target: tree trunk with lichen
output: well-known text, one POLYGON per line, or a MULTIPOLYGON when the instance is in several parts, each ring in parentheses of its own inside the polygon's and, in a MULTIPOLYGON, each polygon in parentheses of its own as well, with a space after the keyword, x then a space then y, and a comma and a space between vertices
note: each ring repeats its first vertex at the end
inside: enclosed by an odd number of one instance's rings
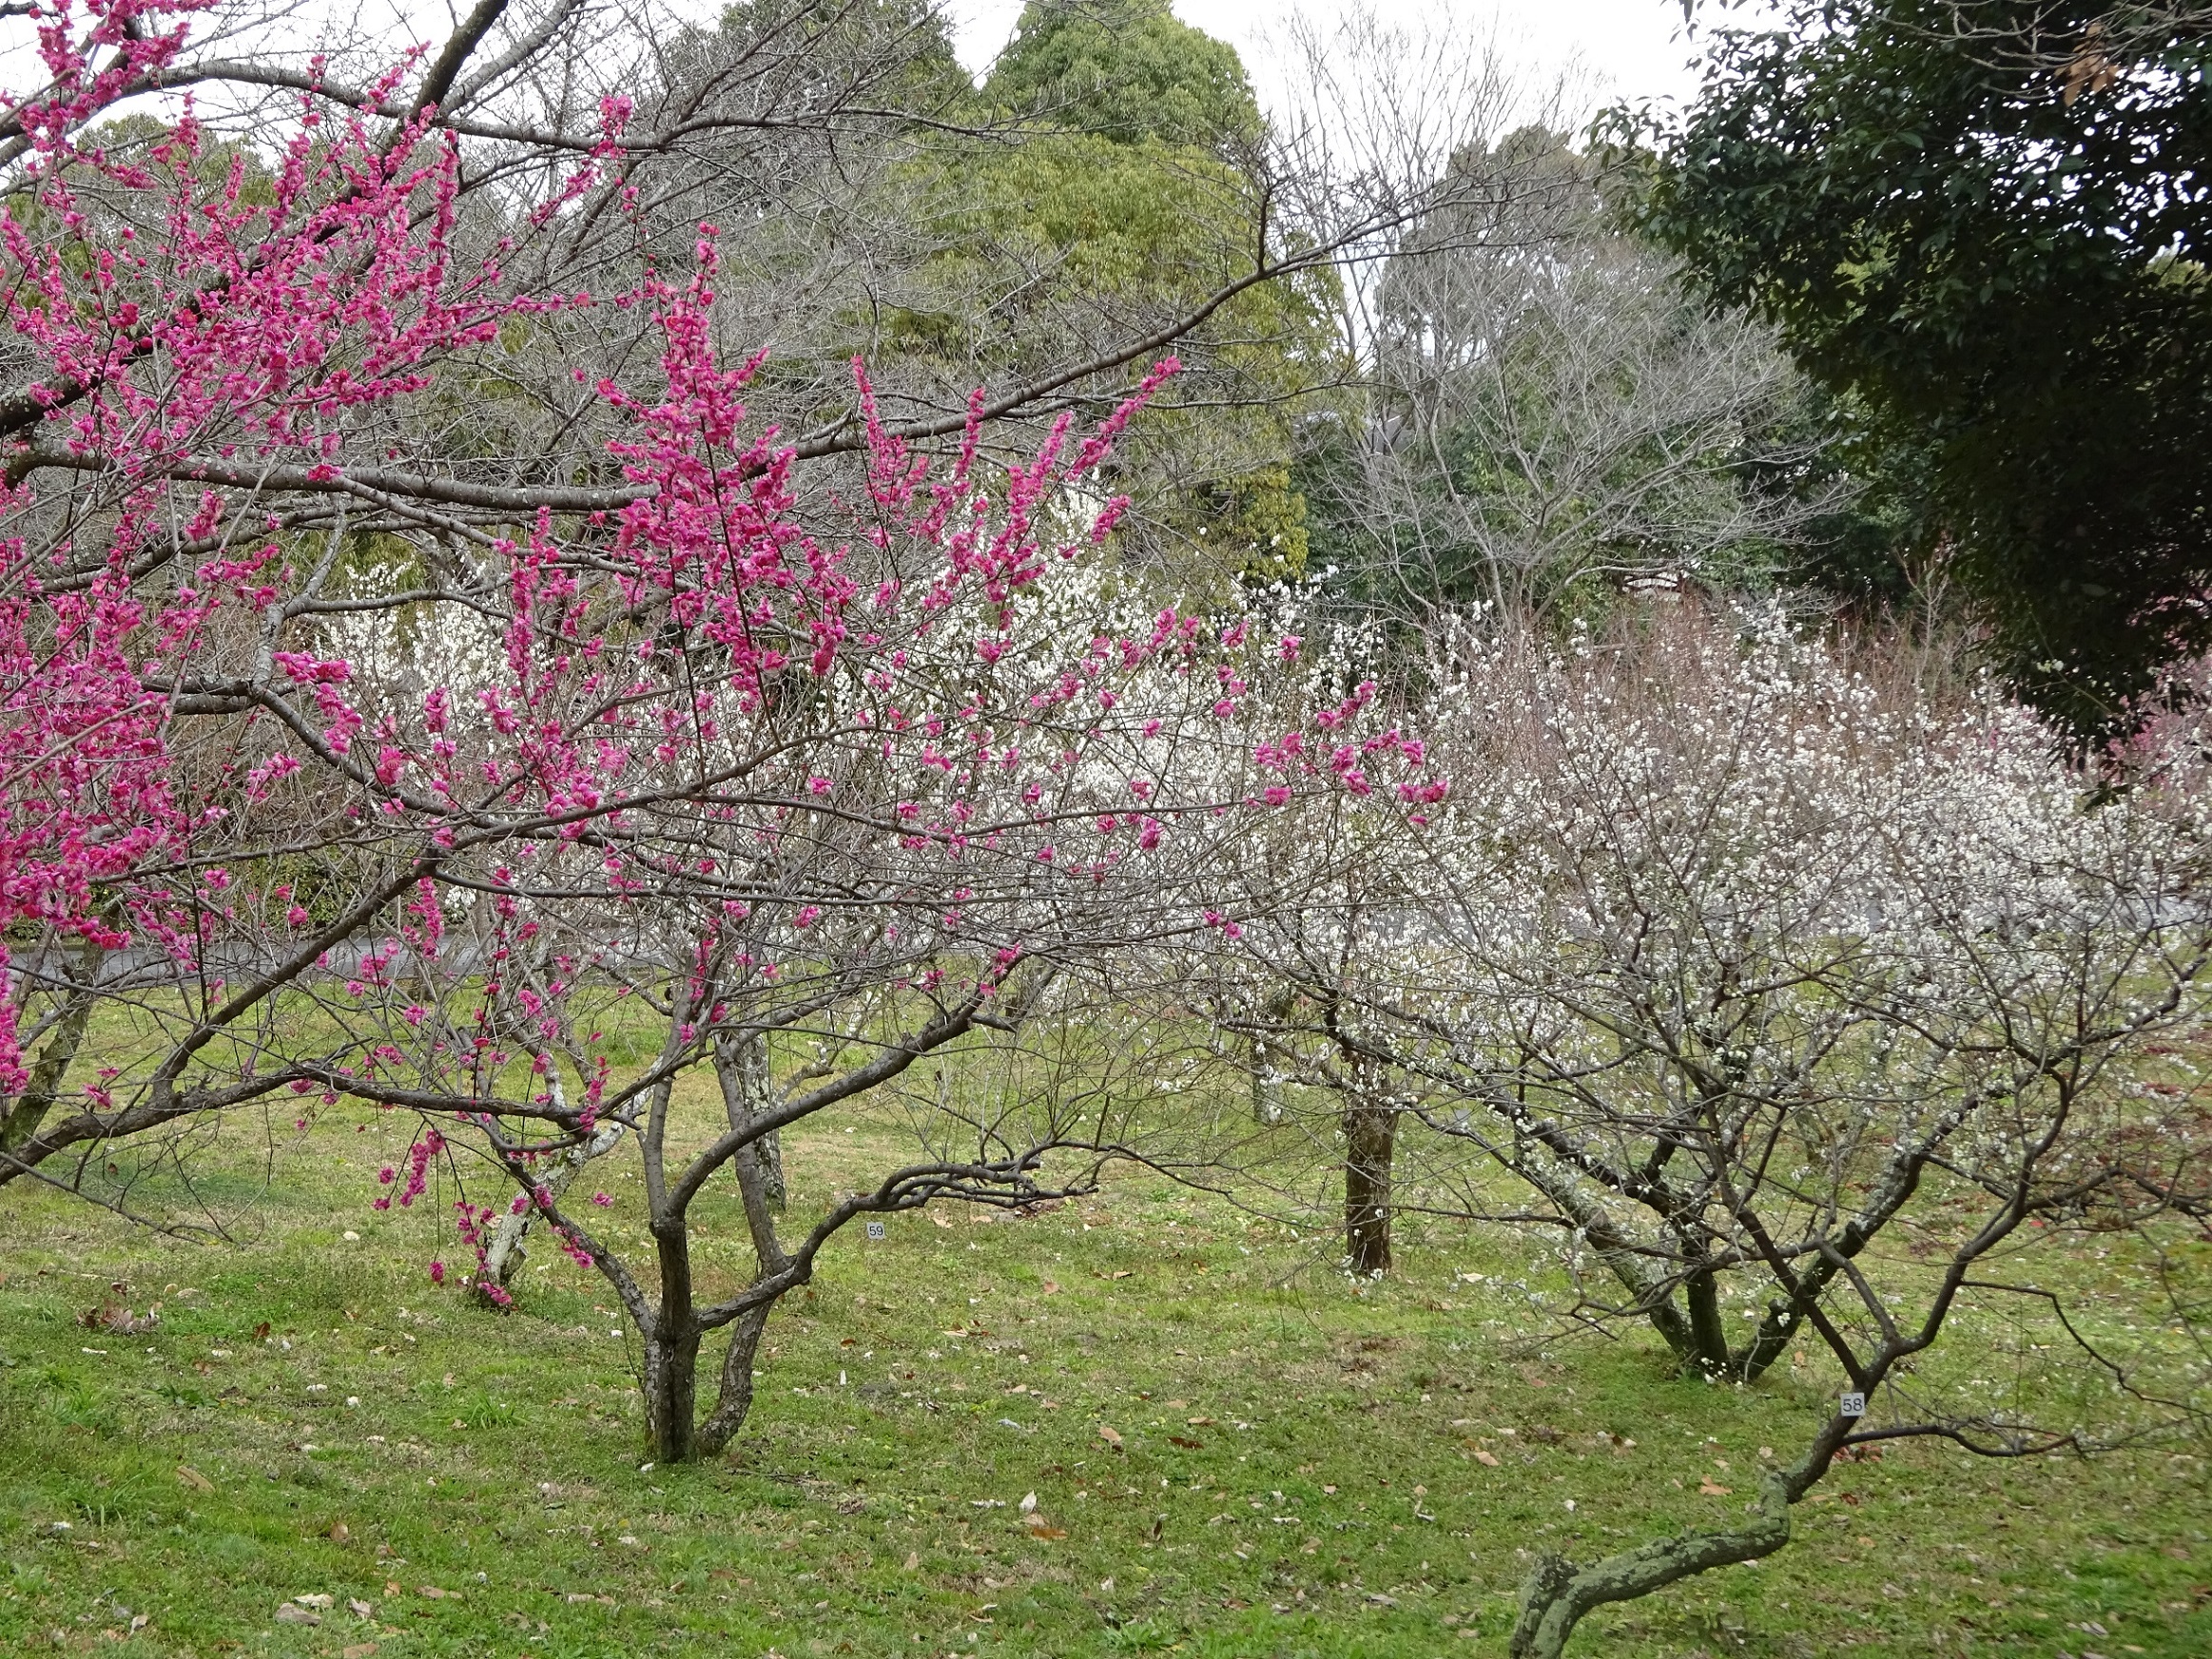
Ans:
POLYGON ((1273 1068, 1292 1052, 1289 1045, 1271 1043, 1268 1029, 1287 1019, 1297 1002, 1297 988, 1287 985, 1266 999, 1250 1035, 1250 1093, 1252 1121, 1265 1128, 1282 1123, 1286 1116, 1280 1094, 1280 1080, 1273 1072, 1273 1068))
MULTIPOLYGON (((733 1128, 745 1119, 761 1116, 772 1109, 775 1097, 766 1038, 754 1035, 726 1041, 718 1045, 716 1069, 733 1128)), ((769 1209, 780 1214, 786 1206, 787 1196, 779 1131, 770 1130, 752 1143, 751 1159, 762 1183, 762 1195, 769 1209)))
POLYGON ((0 1152, 13 1151, 35 1136, 60 1094, 63 1082, 83 1042, 94 999, 93 987, 104 953, 103 948, 87 940, 78 953, 72 987, 29 1071, 22 1093, 0 1113, 0 1152))
MULTIPOLYGON (((477 1299, 490 1302, 482 1288, 487 1283, 505 1287, 527 1258, 526 1239, 537 1211, 534 1206, 503 1215, 495 1228, 477 1283, 477 1299)), ((623 1136, 623 1125, 613 1122, 602 1124, 590 1140, 560 1153, 539 1176, 539 1183, 555 1201, 564 1194, 587 1164, 611 1151, 623 1136)))

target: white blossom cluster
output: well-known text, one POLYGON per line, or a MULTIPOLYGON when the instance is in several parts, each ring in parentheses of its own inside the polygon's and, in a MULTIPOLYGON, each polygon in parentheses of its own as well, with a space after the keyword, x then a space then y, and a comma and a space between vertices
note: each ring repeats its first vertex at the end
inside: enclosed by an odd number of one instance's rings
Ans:
POLYGON ((2045 727, 1989 688, 1916 688, 1873 654, 1861 661, 1765 615, 1667 621, 1641 637, 1552 650, 1493 633, 1438 637, 1435 693, 1416 721, 1454 789, 1426 827, 1345 858, 1331 911, 1259 937, 1235 1020, 1257 1036, 1266 1079, 1325 1084, 1295 1095, 1322 1112, 1387 1111, 1397 1123, 1396 1202, 1449 1213, 1543 1217, 1588 1316, 1648 1318, 1686 1361, 1713 1375, 1755 1376, 1785 1352, 1817 1306, 1839 1331, 1911 1332, 1860 1275, 1869 1242, 1908 1210, 1950 1249, 1981 1251, 2025 1222, 2163 1203, 2154 1148, 2163 1094, 2143 1083, 2198 1010, 2212 925, 2202 894, 2205 801, 2170 767, 2091 775, 2068 762, 2045 727))

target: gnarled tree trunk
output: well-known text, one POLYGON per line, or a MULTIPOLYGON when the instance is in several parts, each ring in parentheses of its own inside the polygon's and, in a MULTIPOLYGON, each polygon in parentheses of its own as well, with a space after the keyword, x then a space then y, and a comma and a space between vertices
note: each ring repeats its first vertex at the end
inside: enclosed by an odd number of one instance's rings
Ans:
POLYGON ((1763 1557, 1787 1545, 1791 1535, 1789 1483, 1781 1472, 1767 1474, 1750 1524, 1735 1531, 1693 1533, 1645 1545, 1580 1568, 1555 1553, 1542 1558, 1522 1589, 1518 1617, 1507 1646, 1510 1659, 1561 1659, 1579 1621, 1592 1610, 1606 1603, 1635 1599, 1704 1571, 1763 1557))
MULTIPOLYGON (((1537 1154, 1539 1141, 1516 1129, 1515 1155, 1509 1167, 1572 1219, 1606 1266, 1677 1358, 1684 1371, 1714 1379, 1755 1381, 1787 1351, 1802 1324, 1803 1308, 1785 1301, 1770 1302, 1749 1341, 1731 1348, 1713 1270, 1700 1264, 1671 1273, 1653 1251, 1640 1249, 1607 1206, 1573 1174, 1545 1164, 1537 1154)), ((1676 1228, 1678 1261, 1696 1264, 1698 1245, 1693 1229, 1676 1228)))

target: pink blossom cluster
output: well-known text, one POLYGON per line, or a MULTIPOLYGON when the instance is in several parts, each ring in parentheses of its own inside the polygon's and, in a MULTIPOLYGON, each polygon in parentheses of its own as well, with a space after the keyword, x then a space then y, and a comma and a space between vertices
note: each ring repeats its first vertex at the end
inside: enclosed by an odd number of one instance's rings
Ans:
MULTIPOLYGON (((0 927, 164 952, 197 998, 186 1061, 244 1053, 217 1093, 229 1104, 279 1090, 417 1112, 425 1126, 373 1204, 410 1209, 453 1133, 477 1133, 578 1262, 604 1254, 539 1181, 542 1161, 648 1108, 654 1083, 620 1074, 604 1026, 638 1015, 637 981, 669 999, 663 1074, 698 1061, 730 1027, 851 987, 986 1003, 1033 955, 1174 935, 1241 937, 1238 838, 1305 799, 1421 808, 1445 795, 1422 743, 1384 725, 1377 685, 1304 674, 1304 637, 1238 618, 1103 598, 1118 497, 1070 532, 1066 506, 1178 366, 1166 357, 1091 431, 1063 415, 1023 457, 988 461, 980 391, 952 455, 935 461, 885 423, 864 366, 854 362, 865 486, 835 511, 801 504, 798 452, 746 409, 764 357, 728 358, 715 335, 718 234, 699 226, 688 275, 655 268, 605 294, 533 288, 512 236, 462 255, 459 145, 422 110, 392 125, 304 94, 262 177, 212 141, 188 106, 127 160, 78 143, 89 121, 170 60, 195 0, 60 0, 40 25, 51 89, 16 108, 36 147, 28 190, 53 237, 0 218, 10 328, 36 363, 39 406, 0 511, 0 927), (423 627, 481 632, 483 649, 391 669, 393 619, 294 621, 338 501, 389 503, 418 488, 348 435, 437 393, 470 395, 469 368, 501 335, 600 309, 637 318, 659 349, 643 385, 576 372, 607 430, 605 490, 522 491, 496 532, 463 524, 487 586, 423 627), (375 875, 320 899, 292 868, 369 847, 375 875), (51 505, 98 501, 77 530, 39 544, 23 528, 51 505), (264 1034, 234 1050, 213 1039, 251 1015, 264 1034), (263 1015, 307 999, 323 1026, 263 1015)), ((516 237, 587 199, 635 211, 615 172, 627 102, 611 99, 598 149, 553 183, 516 237)), ((14 984, 0 955, 0 1090, 22 1088, 14 984)), ((480 1289, 493 1210, 463 1195, 454 1211, 480 1289)), ((120 1113, 131 1079, 105 1074, 87 1101, 120 1113)), ((453 530, 427 488, 398 517, 453 530)), ((373 106, 398 96, 404 63, 369 89, 373 106)), ((140 1098, 171 1100, 176 1078, 146 1078, 140 1098)))

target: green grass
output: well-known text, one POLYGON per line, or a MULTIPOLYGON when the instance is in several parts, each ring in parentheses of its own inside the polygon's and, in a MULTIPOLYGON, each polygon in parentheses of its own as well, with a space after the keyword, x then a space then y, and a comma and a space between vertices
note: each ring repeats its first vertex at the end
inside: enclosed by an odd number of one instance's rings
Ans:
MULTIPOLYGON (((1641 1336, 1535 1345, 1511 1239, 1433 1225, 1408 1233, 1391 1283, 1353 1287, 1326 1269, 1327 1245, 1143 1175, 1031 1219, 899 1216, 876 1244, 852 1228, 769 1328, 756 1415, 726 1461, 646 1469, 629 1339, 601 1283, 539 1246, 508 1318, 478 1312, 426 1282, 423 1264, 455 1248, 435 1206, 373 1215, 374 1170, 404 1143, 401 1119, 325 1112, 224 1245, 151 1235, 24 1185, 0 1197, 0 1651, 96 1650, 116 1637, 149 1654, 465 1656, 1135 1654, 1335 1656, 1502 1653, 1516 1588, 1534 1551, 1589 1555, 1741 1512, 1766 1448, 1792 1456, 1826 1408, 1833 1381, 1808 1364, 1743 1392, 1678 1380, 1641 1336), (130 1307, 162 1304, 158 1328, 128 1338, 75 1322, 119 1282, 130 1307), (333 1597, 319 1625, 277 1622, 278 1606, 301 1594, 333 1597), (1018 1507, 1030 1492, 1057 1538, 1032 1535, 1018 1507)), ((2200 1655, 2212 1650, 2212 1512, 2196 1462, 2156 1453, 2004 1466, 1921 1445, 1837 1470, 1782 1553, 1593 1617, 1575 1649, 1591 1655, 2003 1652, 2200 1655)), ((800 1206, 898 1153, 893 1136, 856 1117, 819 1123, 787 1148, 800 1206)), ((634 1244, 633 1179, 592 1173, 616 1196, 610 1229, 634 1244)), ((226 1203, 260 1191, 242 1155, 226 1203)))

